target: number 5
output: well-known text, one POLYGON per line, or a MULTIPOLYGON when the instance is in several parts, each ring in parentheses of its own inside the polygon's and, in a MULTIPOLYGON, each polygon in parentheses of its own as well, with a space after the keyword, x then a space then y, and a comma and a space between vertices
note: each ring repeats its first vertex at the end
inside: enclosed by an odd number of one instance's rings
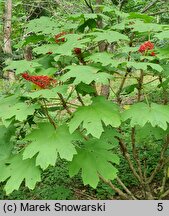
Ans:
POLYGON ((163 209, 163 203, 158 203, 157 209, 158 211, 162 211, 163 209))

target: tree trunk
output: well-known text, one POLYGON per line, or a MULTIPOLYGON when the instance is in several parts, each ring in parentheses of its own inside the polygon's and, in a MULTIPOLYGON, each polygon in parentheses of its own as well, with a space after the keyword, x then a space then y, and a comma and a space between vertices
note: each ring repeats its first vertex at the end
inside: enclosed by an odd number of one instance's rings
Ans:
MULTIPOLYGON (((12 54, 11 37, 11 28, 12 30, 11 26, 12 12, 12 0, 6 0, 5 5, 5 13, 4 18, 5 16, 4 25, 4 45, 3 49, 4 53, 8 55, 11 59, 12 54)), ((7 71, 7 77, 8 77, 10 82, 14 82, 15 78, 15 75, 13 71, 7 71)))
MULTIPOLYGON (((102 95, 106 97, 107 98, 108 98, 110 93, 110 89, 109 85, 106 85, 102 84, 101 87, 100 91, 100 95, 102 95)), ((107 48, 108 44, 106 42, 102 42, 99 46, 99 51, 101 52, 105 52, 103 51, 107 50, 107 48)), ((97 22, 98 29, 99 28, 103 28, 103 23, 101 18, 99 18, 97 22)), ((99 5, 101 5, 103 2, 103 0, 96 0, 96 4, 99 5)), ((101 12, 99 7, 96 7, 96 11, 97 13, 101 12)))
POLYGON ((26 46, 24 49, 24 57, 27 61, 31 61, 32 59, 32 48, 30 46, 26 46))
POLYGON ((11 40, 11 26, 12 10, 12 0, 6 0, 5 5, 5 15, 4 30, 4 51, 5 53, 10 55, 11 53, 12 55, 11 40))

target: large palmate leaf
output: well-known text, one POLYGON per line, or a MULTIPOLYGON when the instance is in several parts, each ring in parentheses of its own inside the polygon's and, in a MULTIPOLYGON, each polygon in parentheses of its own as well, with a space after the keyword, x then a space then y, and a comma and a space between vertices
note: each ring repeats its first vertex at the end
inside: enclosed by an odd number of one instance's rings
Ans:
POLYGON ((27 32, 31 32, 47 34, 56 34, 60 32, 60 29, 58 27, 58 22, 57 20, 53 20, 48 17, 45 17, 43 16, 37 19, 30 20, 26 26, 27 29, 26 30, 27 32))
POLYGON ((57 51, 56 51, 59 46, 58 44, 45 44, 41 46, 39 46, 33 49, 34 52, 38 54, 47 54, 48 52, 57 53, 57 51))
POLYGON ((67 41, 61 44, 57 48, 54 52, 58 54, 60 54, 68 56, 72 56, 72 54, 74 50, 74 48, 85 48, 86 46, 85 44, 89 42, 90 42, 90 38, 84 38, 84 39, 80 37, 83 37, 83 35, 73 34, 67 34, 69 35, 65 35, 64 37, 66 40, 67 41))
POLYGON ((40 106, 37 104, 33 104, 29 105, 23 102, 20 102, 16 101, 16 103, 12 105, 9 102, 5 104, 6 103, 3 103, 3 107, 6 109, 0 109, 0 119, 1 117, 3 122, 5 121, 3 120, 9 119, 15 116, 15 119, 21 121, 26 120, 28 115, 32 115, 36 109, 38 109, 40 106))
POLYGON ((26 147, 24 151, 23 156, 24 159, 31 158, 35 155, 37 154, 36 161, 36 165, 40 165, 43 169, 47 168, 50 165, 55 165, 59 152, 60 157, 67 160, 72 160, 73 156, 76 152, 74 145, 73 146, 72 141, 78 138, 76 135, 70 134, 67 126, 63 125, 59 127, 55 130, 53 126, 49 123, 40 123, 38 129, 33 130, 30 134, 26 136, 25 140, 31 141, 31 143, 26 147))
POLYGON ((60 78, 63 82, 71 78, 75 78, 76 79, 72 82, 76 85, 77 85, 82 82, 86 84, 90 84, 93 81, 97 82, 95 83, 100 83, 107 84, 109 79, 113 78, 112 77, 111 75, 104 72, 97 73, 97 71, 100 69, 91 66, 79 65, 70 65, 72 66, 68 66, 65 68, 70 70, 60 78))
POLYGON ((27 71, 28 72, 34 72, 36 68, 41 66, 40 64, 35 61, 31 61, 22 60, 18 61, 12 61, 8 66, 3 69, 6 70, 15 70, 16 75, 20 74, 27 71))
POLYGON ((105 52, 98 52, 100 53, 95 53, 90 56, 86 57, 85 60, 90 61, 97 63, 101 63, 103 67, 104 66, 110 65, 116 67, 121 63, 117 61, 115 61, 111 58, 113 58, 113 54, 112 54, 105 52))
POLYGON ((137 70, 143 69, 141 70, 147 70, 148 68, 149 67, 150 67, 155 70, 159 72, 162 72, 163 70, 163 68, 158 64, 146 62, 127 62, 127 66, 129 67, 133 67, 137 70))
POLYGON ((114 31, 106 30, 108 31, 98 32, 91 33, 88 35, 92 35, 96 37, 92 40, 96 42, 102 41, 106 41, 105 40, 109 43, 117 42, 121 40, 127 40, 128 42, 129 38, 127 36, 118 32, 114 31))
POLYGON ((36 167, 35 164, 35 158, 24 160, 22 159, 22 155, 21 153, 19 154, 14 156, 8 160, 5 161, 0 163, 0 171, 1 169, 0 176, 0 182, 2 182, 7 180, 7 182, 5 186, 5 190, 7 194, 8 194, 15 190, 18 190, 21 184, 25 179, 25 185, 31 189, 34 189, 36 182, 39 182, 41 179, 40 175, 40 171, 39 167, 36 167))
POLYGON ((13 146, 13 141, 12 143, 11 138, 15 133, 16 128, 12 125, 7 128, 5 126, 1 125, 0 126, 0 161, 5 159, 9 157, 11 153, 13 146))
POLYGON ((111 152, 110 149, 113 147, 105 141, 103 142, 99 142, 101 141, 97 139, 93 139, 85 142, 83 148, 79 149, 77 149, 77 155, 74 155, 72 162, 70 164, 69 169, 69 173, 71 177, 75 175, 81 170, 82 170, 82 177, 84 185, 88 184, 94 188, 96 188, 97 185, 99 181, 99 174, 107 180, 112 180, 116 178, 117 174, 117 170, 113 165, 112 163, 119 164, 119 157, 111 152))
POLYGON ((154 37, 156 37, 160 40, 168 39, 169 37, 169 30, 164 31, 159 33, 156 33, 154 37))
POLYGON ((100 97, 93 98, 93 102, 90 106, 79 107, 75 113, 69 124, 69 129, 71 133, 74 132, 82 123, 83 128, 85 128, 87 132, 87 134, 90 134, 97 138, 99 138, 104 130, 103 127, 103 122, 107 127, 107 125, 111 125, 113 127, 119 127, 121 122, 117 106, 111 102, 106 100, 103 96, 98 96, 100 97))
POLYGON ((150 123, 153 127, 157 126, 163 129, 164 130, 166 130, 168 126, 167 127, 167 123, 169 123, 169 105, 161 105, 154 103, 151 104, 151 106, 141 102, 142 103, 138 103, 131 106, 130 109, 124 111, 122 115, 123 120, 126 121, 127 119, 131 119, 130 124, 132 127, 136 125, 138 125, 142 127, 147 123, 150 123))
POLYGON ((68 86, 66 85, 60 85, 62 86, 57 86, 51 89, 44 89, 33 92, 23 94, 25 95, 23 96, 34 98, 45 98, 49 99, 52 98, 56 98, 58 97, 57 93, 61 93, 61 94, 65 95, 68 89, 68 86))
POLYGON ((143 32, 158 32, 163 30, 163 26, 155 23, 146 23, 140 20, 132 20, 132 24, 131 24, 127 27, 132 28, 132 31, 143 32))
POLYGON ((149 23, 153 21, 154 20, 156 19, 152 16, 148 16, 147 14, 142 14, 134 12, 130 12, 128 17, 126 18, 131 19, 137 19, 138 21, 138 19, 142 20, 146 23, 149 23))
POLYGON ((157 58, 164 59, 169 59, 169 44, 160 49, 158 49, 158 53, 160 54, 156 55, 159 57, 157 58))

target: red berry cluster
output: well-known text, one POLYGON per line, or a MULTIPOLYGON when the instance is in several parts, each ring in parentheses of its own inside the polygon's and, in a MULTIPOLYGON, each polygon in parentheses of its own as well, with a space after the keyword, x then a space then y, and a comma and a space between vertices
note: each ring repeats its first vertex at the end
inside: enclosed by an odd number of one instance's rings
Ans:
POLYGON ((80 55, 82 52, 81 53, 81 48, 74 48, 74 52, 76 55, 80 55))
POLYGON ((35 84, 44 89, 49 88, 49 86, 53 85, 56 83, 56 79, 55 81, 54 79, 47 76, 42 75, 40 76, 34 76, 30 75, 27 73, 23 73, 22 76, 23 78, 34 83, 35 84))
POLYGON ((60 38, 62 36, 66 35, 68 33, 64 32, 62 32, 56 35, 55 36, 55 42, 57 43, 61 42, 65 42, 65 38, 64 37, 60 38))
MULTIPOLYGON (((142 44, 140 46, 138 51, 143 54, 144 54, 149 50, 153 50, 154 49, 154 45, 151 41, 147 41, 142 44)), ((155 56, 155 53, 153 52, 150 53, 151 56, 155 56)))

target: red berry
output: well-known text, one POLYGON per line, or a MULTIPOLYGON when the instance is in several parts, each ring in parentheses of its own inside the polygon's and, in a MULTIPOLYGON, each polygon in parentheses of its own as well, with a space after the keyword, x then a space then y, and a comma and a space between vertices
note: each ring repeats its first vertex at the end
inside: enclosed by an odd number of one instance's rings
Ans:
POLYGON ((49 54, 49 55, 54 53, 52 52, 48 51, 50 52, 45 53, 48 54, 49 54))
POLYGON ((81 54, 81 48, 74 48, 75 55, 76 54, 78 55, 81 54))
MULTIPOLYGON (((145 54, 145 52, 149 50, 153 50, 154 49, 154 45, 151 41, 147 41, 142 44, 140 46, 138 51, 141 53, 145 54)), ((153 51, 152 53, 154 53, 153 51)))
POLYGON ((62 36, 63 36, 67 34, 66 32, 62 32, 56 35, 55 36, 55 42, 57 43, 61 42, 65 42, 65 38, 63 37, 62 36), (62 38, 60 38, 61 36, 62 38))
POLYGON ((151 52, 150 55, 152 56, 156 56, 155 52, 151 52))
POLYGON ((56 83, 56 79, 55 81, 54 79, 47 76, 42 75, 40 76, 32 76, 27 73, 23 73, 22 76, 23 78, 27 80, 32 82, 42 88, 44 88, 44 89, 49 87, 50 86, 55 84, 56 83))

